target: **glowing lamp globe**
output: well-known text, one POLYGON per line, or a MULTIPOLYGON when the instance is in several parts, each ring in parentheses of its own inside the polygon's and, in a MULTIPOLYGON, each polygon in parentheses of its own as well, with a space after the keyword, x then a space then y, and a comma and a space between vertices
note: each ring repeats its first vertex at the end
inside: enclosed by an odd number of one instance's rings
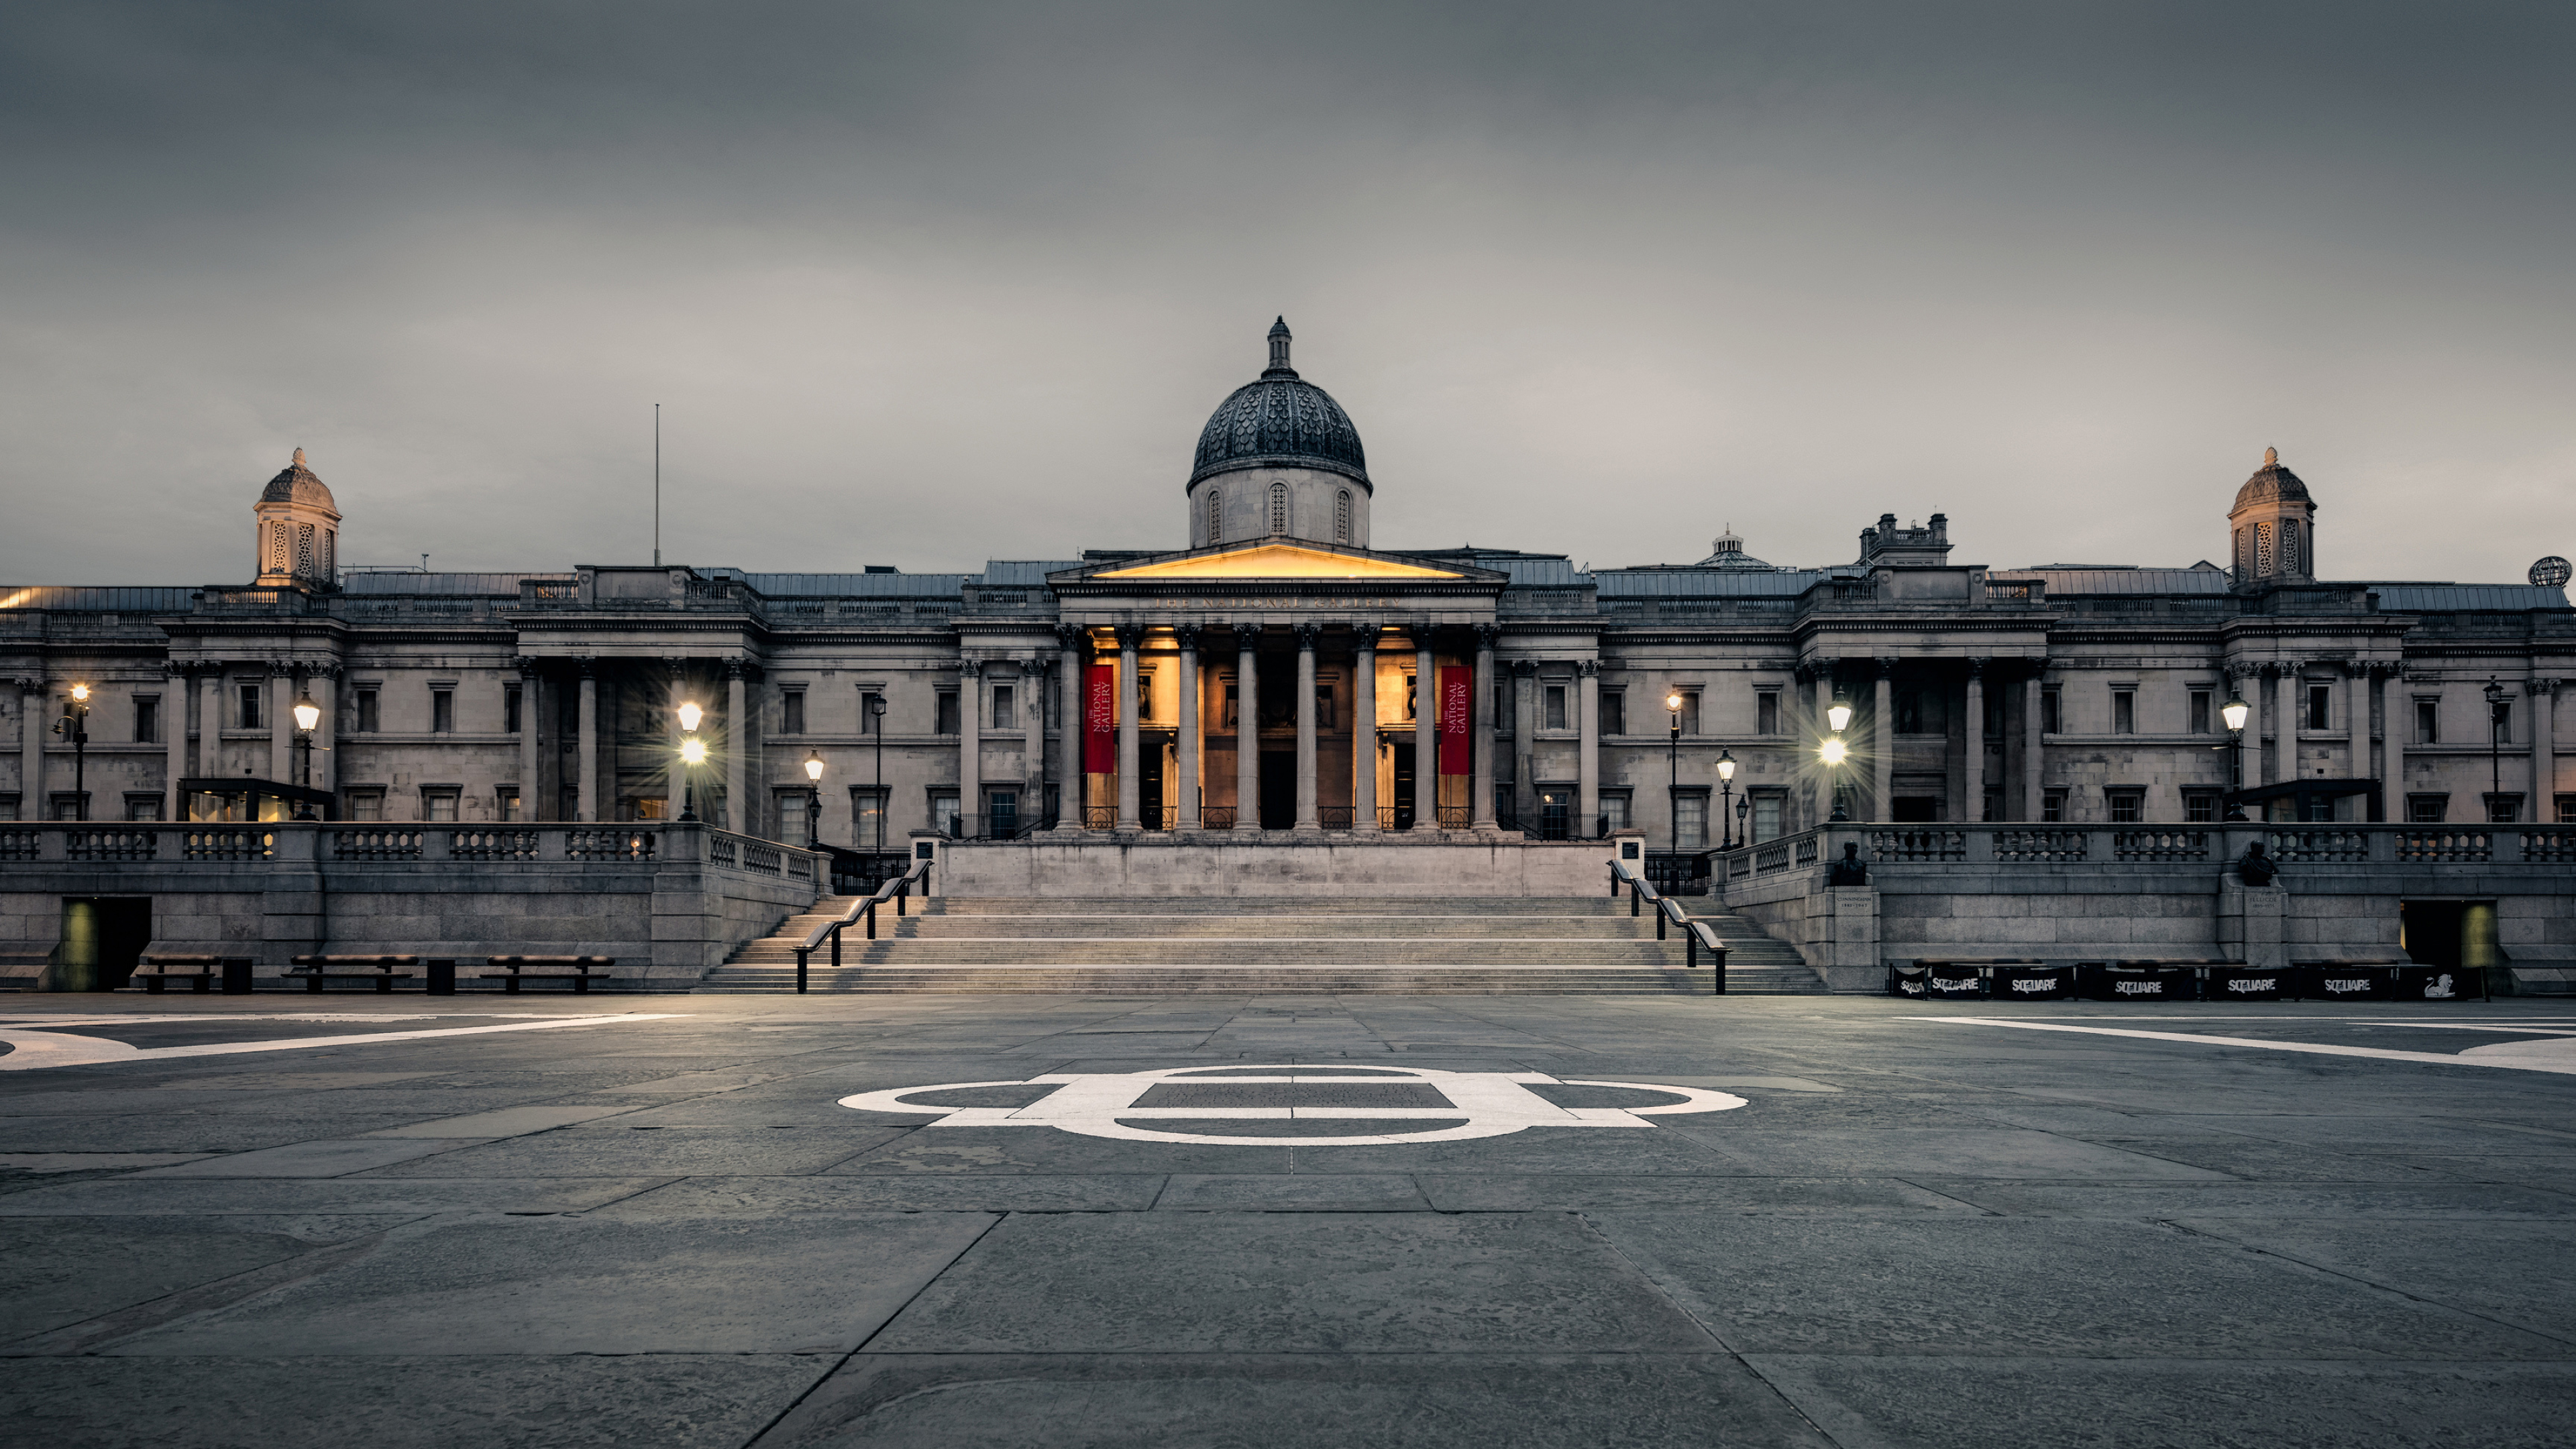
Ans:
POLYGON ((678 706, 677 713, 680 725, 684 732, 696 732, 703 715, 701 708, 695 702, 685 702, 678 706))

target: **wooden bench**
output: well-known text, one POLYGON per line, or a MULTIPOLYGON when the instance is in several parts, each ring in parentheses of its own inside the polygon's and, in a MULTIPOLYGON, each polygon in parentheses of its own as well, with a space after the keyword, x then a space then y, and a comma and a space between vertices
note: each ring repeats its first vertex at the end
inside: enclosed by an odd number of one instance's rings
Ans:
POLYGON ((615 958, 594 956, 543 956, 504 955, 487 957, 487 965, 504 969, 483 973, 481 979, 501 979, 505 994, 518 994, 523 980, 566 980, 575 993, 586 993, 591 981, 610 979, 611 973, 604 969, 615 964, 615 958))
POLYGON ((222 957, 206 954, 144 954, 130 980, 141 983, 148 994, 162 994, 167 980, 175 978, 189 980, 196 994, 208 994, 221 971, 222 957))
POLYGON ((288 979, 303 979, 309 992, 318 993, 324 990, 326 981, 336 979, 374 981, 374 990, 380 994, 391 993, 395 980, 409 980, 412 972, 395 972, 394 967, 417 965, 419 958, 415 955, 305 955, 292 957, 288 979), (368 969, 335 969, 361 967, 368 969))

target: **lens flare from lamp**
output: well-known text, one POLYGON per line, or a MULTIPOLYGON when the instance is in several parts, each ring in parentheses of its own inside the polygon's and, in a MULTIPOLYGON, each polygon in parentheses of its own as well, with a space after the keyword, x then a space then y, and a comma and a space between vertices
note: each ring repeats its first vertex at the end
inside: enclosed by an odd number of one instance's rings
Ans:
POLYGON ((75 683, 70 690, 71 697, 76 701, 85 702, 90 698, 90 687, 85 683, 75 683))
POLYGON ((1665 703, 1668 712, 1679 713, 1684 705, 1684 697, 1677 692, 1668 694, 1665 703))
POLYGON ((1853 712, 1851 705, 1841 698, 1836 698, 1826 712, 1830 728, 1837 734, 1844 730, 1850 722, 1853 712))
POLYGON ((677 709, 678 719, 684 732, 695 732, 704 714, 701 708, 695 702, 683 702, 677 709))
POLYGON ((705 742, 693 735, 684 739, 680 747, 681 758, 687 764, 694 765, 704 763, 708 753, 705 742))
POLYGON ((1820 745, 1819 752, 1821 761, 1828 766, 1839 766, 1845 762, 1848 752, 1844 740, 1838 736, 1829 738, 1820 745))

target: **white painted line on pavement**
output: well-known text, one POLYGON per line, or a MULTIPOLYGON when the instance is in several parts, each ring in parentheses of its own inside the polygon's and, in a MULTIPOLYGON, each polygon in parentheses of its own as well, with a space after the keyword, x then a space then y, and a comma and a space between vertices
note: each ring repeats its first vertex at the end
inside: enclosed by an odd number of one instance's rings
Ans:
MULTIPOLYGON (((13 1049, 0 1057, 0 1071, 36 1070, 44 1068, 329 1047, 666 1019, 687 1015, 671 1013, 629 1013, 625 1014, 515 1022, 501 1025, 274 1040, 198 1044, 161 1048, 141 1048, 116 1040, 63 1033, 0 1028, 0 1041, 13 1049)), ((154 1017, 153 1022, 186 1022, 203 1018, 154 1017)))
POLYGON ((2576 1037, 2558 1036, 2474 1047, 2452 1054, 2189 1033, 2078 1026, 1987 1017, 1922 1017, 1907 1018, 1927 1022, 2107 1036, 2149 1040, 2434 1064, 2516 1069, 2576 1075, 2576 1037))

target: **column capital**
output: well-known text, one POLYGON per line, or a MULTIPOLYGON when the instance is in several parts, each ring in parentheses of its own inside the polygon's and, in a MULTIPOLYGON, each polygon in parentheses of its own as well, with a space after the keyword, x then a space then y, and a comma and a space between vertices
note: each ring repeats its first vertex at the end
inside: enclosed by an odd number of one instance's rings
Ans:
POLYGON ((1980 657, 1971 657, 1964 661, 1966 676, 1969 680, 1981 682, 1990 660, 1980 657))
POLYGON ((541 663, 536 657, 522 655, 513 657, 512 668, 524 679, 532 679, 538 675, 541 663))
POLYGON ((2366 678, 2372 670, 2371 662, 2359 657, 2354 657, 2341 663, 2341 667, 2347 675, 2353 678, 2366 678))
POLYGON ((1140 648, 1148 632, 1147 626, 1140 623, 1124 623, 1114 626, 1113 633, 1122 651, 1132 651, 1140 648))
POLYGON ((2294 658, 2286 658, 2277 662, 2276 667, 2281 678, 2293 680, 2297 679, 2305 667, 2306 661, 2294 658))
POLYGON ((1538 667, 1536 662, 1528 659, 1517 659, 1509 662, 1509 668, 1514 677, 1520 679, 1527 679, 1535 676, 1538 667))
POLYGON ((736 681, 746 679, 750 672, 750 661, 740 658, 727 658, 723 663, 725 677, 729 681, 736 681))
POLYGON ((1382 626, 1374 620, 1354 620, 1349 626, 1353 634, 1355 650, 1371 652, 1375 651, 1382 626))
POLYGON ((1314 653, 1322 633, 1322 625, 1308 621, 1294 624, 1292 630, 1301 653, 1314 653))
POLYGON ((1498 625, 1487 623, 1480 623, 1473 626, 1473 632, 1479 651, 1490 651, 1495 648, 1503 632, 1498 625))
POLYGON ((578 677, 583 680, 590 680, 596 678, 596 659, 592 656, 575 656, 573 662, 578 677))
POLYGON ((2259 677, 2263 671, 2260 665, 2244 661, 2231 661, 2224 666, 2225 676, 2232 682, 2240 682, 2247 679, 2259 677))
POLYGON ((2528 685, 2531 696, 2536 699, 2554 696, 2561 683, 2560 678, 2535 675, 2530 678, 2528 685))
POLYGON ((1239 650, 1247 652, 1257 649, 1265 628, 1260 623, 1244 622, 1235 622, 1231 627, 1239 650))
POLYGON ((1600 671, 1599 661, 1587 659, 1575 662, 1576 675, 1581 678, 1596 678, 1600 671))
POLYGON ((1883 656, 1872 659, 1872 663, 1880 679, 1891 678, 1903 660, 1893 656, 1883 656))
POLYGON ((675 683, 684 676, 688 660, 682 657, 665 656, 662 661, 670 677, 675 683))
POLYGON ((1195 623, 1184 622, 1171 625, 1176 645, 1184 655, 1194 654, 1198 647, 1202 627, 1195 623))
POLYGON ((1059 622, 1053 626, 1053 632, 1063 651, 1070 652, 1075 651, 1088 642, 1089 632, 1088 627, 1066 622, 1059 622))
POLYGON ((307 662, 300 667, 303 673, 309 678, 337 679, 342 671, 342 666, 336 661, 325 661, 307 662))
POLYGON ((980 678, 984 661, 973 658, 961 658, 958 666, 961 676, 965 678, 980 678))

